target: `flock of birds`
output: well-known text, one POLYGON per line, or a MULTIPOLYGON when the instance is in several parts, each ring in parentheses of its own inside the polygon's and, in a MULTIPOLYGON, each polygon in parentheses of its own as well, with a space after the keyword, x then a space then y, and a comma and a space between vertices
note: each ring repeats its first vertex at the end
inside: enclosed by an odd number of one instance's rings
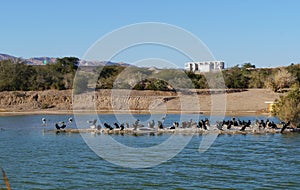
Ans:
MULTIPOLYGON (((59 121, 61 122, 56 122, 55 124, 55 128, 58 130, 65 129, 67 126, 65 122, 63 121, 59 121)), ((47 122, 46 118, 42 118, 43 127, 44 126, 48 125, 47 124, 47 122)), ((73 122, 73 118, 70 117, 68 120, 69 123, 72 123, 73 122)))
MULTIPOLYGON (((271 130, 282 133, 287 129, 291 131, 295 130, 294 128, 290 127, 290 122, 281 122, 280 124, 276 124, 268 119, 264 120, 258 120, 251 122, 250 120, 246 121, 234 118, 234 117, 229 120, 217 121, 215 125, 211 125, 209 119, 202 119, 195 123, 192 119, 189 121, 185 121, 181 123, 177 122, 178 121, 173 122, 172 126, 164 126, 165 117, 162 117, 161 121, 157 121, 157 123, 153 120, 147 123, 147 126, 140 124, 140 120, 138 119, 130 125, 129 123, 122 123, 120 124, 116 122, 112 124, 107 123, 103 123, 103 126, 97 123, 97 119, 87 121, 90 129, 101 131, 102 130, 110 130, 108 131, 117 130, 122 131, 128 129, 135 131, 173 130, 176 129, 198 129, 204 131, 214 130, 227 131, 263 131, 267 132, 271 130)), ((55 125, 56 130, 64 130, 68 125, 64 122, 56 122, 55 125)), ((46 125, 46 118, 42 118, 43 125, 46 125)), ((69 118, 67 122, 71 123, 73 122, 73 118, 69 118)))

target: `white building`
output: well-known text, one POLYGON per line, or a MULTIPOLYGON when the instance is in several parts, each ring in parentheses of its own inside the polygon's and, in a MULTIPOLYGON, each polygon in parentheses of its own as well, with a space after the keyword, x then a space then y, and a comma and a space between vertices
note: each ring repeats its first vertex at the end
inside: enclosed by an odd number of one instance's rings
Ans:
POLYGON ((204 72, 219 71, 224 69, 224 65, 225 65, 223 61, 206 61, 204 62, 189 62, 185 63, 185 70, 196 72, 204 72))

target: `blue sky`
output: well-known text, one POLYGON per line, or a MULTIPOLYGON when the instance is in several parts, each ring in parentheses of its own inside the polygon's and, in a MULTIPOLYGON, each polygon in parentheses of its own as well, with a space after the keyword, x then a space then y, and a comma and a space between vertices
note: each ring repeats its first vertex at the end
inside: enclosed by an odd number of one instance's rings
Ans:
MULTIPOLYGON (((178 26, 192 33, 206 44, 217 60, 224 60, 228 66, 250 62, 258 67, 270 67, 300 63, 300 1, 296 0, 216 0, 209 0, 205 1, 197 0, 178 1, 172 0, 140 0, 78 1, 65 0, 37 1, 28 0, 24 1, 9 0, 1 2, 0 11, 1 26, 0 33, 0 52, 26 58, 40 56, 49 56, 53 57, 74 56, 81 58, 90 46, 103 35, 126 25, 143 22, 162 22, 178 26)), ((117 61, 131 62, 136 59, 132 53, 125 56, 119 56, 117 61)))

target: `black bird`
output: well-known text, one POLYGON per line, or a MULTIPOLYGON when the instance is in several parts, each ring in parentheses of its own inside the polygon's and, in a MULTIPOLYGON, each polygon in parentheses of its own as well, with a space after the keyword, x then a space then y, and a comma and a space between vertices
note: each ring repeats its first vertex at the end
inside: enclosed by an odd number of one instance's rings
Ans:
POLYGON ((238 125, 241 125, 239 126, 243 125, 243 123, 239 118, 238 121, 238 125))
POLYGON ((123 123, 120 125, 120 129, 121 131, 125 129, 123 128, 125 128, 123 123))
POLYGON ((247 125, 251 126, 249 125, 251 125, 251 121, 249 120, 248 119, 247 125))
POLYGON ((234 126, 238 126, 238 122, 234 119, 236 118, 232 118, 232 121, 234 126))
POLYGON ((112 130, 113 130, 113 127, 110 125, 106 123, 104 123, 105 128, 112 130))
POLYGON ((114 124, 116 128, 120 128, 119 124, 118 123, 114 123, 114 124))
POLYGON ((210 122, 209 122, 208 118, 205 118, 205 124, 206 126, 210 126, 210 122))
POLYGON ((160 121, 158 121, 158 127, 159 129, 163 129, 164 128, 162 122, 160 121))
POLYGON ((205 129, 203 130, 207 130, 207 125, 205 124, 210 123, 205 121, 207 121, 207 117, 205 120, 201 119, 198 123, 199 127, 205 129))
POLYGON ((204 130, 208 130, 206 123, 206 120, 201 120, 202 124, 202 127, 204 130))
POLYGON ((270 122, 268 118, 265 123, 267 124, 265 125, 269 127, 270 126, 270 122))
POLYGON ((247 126, 248 125, 244 125, 240 130, 241 131, 245 131, 245 130, 247 126))
POLYGON ((290 125, 290 120, 288 123, 284 123, 282 128, 280 132, 281 133, 283 133, 286 128, 290 125))
POLYGON ((63 122, 61 122, 62 125, 60 127, 58 123, 55 124, 55 126, 57 130, 64 129, 66 128, 66 124, 63 122))
POLYGON ((197 126, 198 128, 202 128, 202 123, 203 122, 199 121, 197 126))
POLYGON ((110 128, 109 124, 105 123, 104 124, 105 128, 110 128))
POLYGON ((59 127, 58 123, 56 123, 55 126, 57 130, 60 130, 60 125, 59 127))
POLYGON ((277 129, 277 125, 272 121, 268 123, 268 127, 272 128, 273 129, 277 129))
POLYGON ((171 129, 175 129, 179 127, 179 123, 175 121, 175 123, 174 121, 172 127, 169 128, 171 129))
POLYGON ((233 125, 232 122, 229 122, 228 127, 227 125, 227 129, 230 129, 232 126, 233 125))
POLYGON ((177 129, 179 127, 179 123, 178 122, 174 122, 174 125, 177 129))
POLYGON ((64 129, 66 128, 66 124, 63 122, 62 121, 62 126, 59 128, 64 129))
POLYGON ((245 123, 241 129, 240 130, 240 131, 244 131, 247 127, 250 127, 251 122, 250 119, 247 123, 246 121, 245 123))
POLYGON ((266 122, 265 124, 264 119, 263 121, 262 119, 260 123, 263 128, 267 127, 266 126, 266 122))
POLYGON ((176 122, 173 122, 172 128, 171 126, 170 129, 175 129, 176 127, 176 122))

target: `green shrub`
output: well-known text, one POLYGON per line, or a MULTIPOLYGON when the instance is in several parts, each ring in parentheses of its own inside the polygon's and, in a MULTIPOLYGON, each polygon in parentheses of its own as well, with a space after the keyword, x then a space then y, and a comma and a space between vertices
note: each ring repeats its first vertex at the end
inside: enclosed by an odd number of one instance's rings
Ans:
POLYGON ((293 127, 294 126, 295 127, 300 125, 300 90, 298 85, 295 85, 292 89, 292 90, 288 92, 286 96, 282 96, 278 99, 280 100, 276 100, 274 105, 273 106, 272 114, 278 117, 282 120, 288 122, 286 121, 290 121, 293 127))

